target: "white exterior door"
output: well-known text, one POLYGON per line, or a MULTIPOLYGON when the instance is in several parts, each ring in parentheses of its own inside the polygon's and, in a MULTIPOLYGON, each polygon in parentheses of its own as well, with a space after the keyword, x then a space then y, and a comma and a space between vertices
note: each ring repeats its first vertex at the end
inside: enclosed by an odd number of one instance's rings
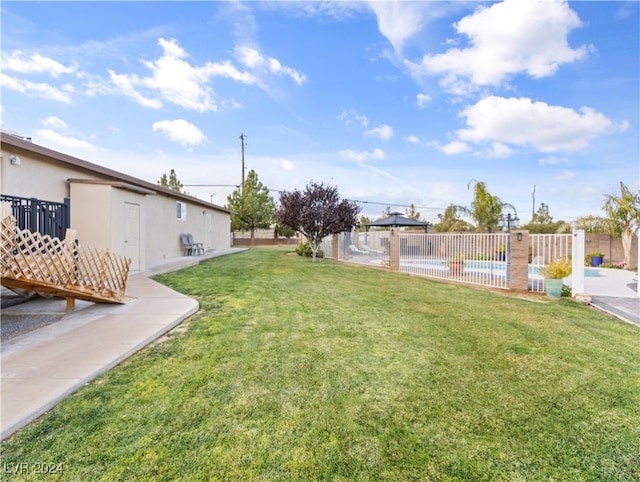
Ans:
POLYGON ((142 268, 140 264, 140 205, 132 203, 126 202, 124 203, 125 213, 124 217, 125 221, 124 232, 124 255, 131 259, 130 271, 140 271, 142 268))

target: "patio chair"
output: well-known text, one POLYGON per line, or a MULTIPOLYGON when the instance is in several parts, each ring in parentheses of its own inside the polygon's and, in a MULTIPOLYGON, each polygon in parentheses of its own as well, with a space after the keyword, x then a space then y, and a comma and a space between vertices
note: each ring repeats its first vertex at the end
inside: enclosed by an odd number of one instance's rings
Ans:
POLYGON ((193 242, 188 240, 188 235, 186 234, 181 234, 180 236, 183 249, 183 256, 188 256, 193 254, 194 249, 193 242))
POLYGON ((350 252, 354 254, 369 254, 369 251, 367 250, 363 250, 359 248, 354 244, 351 244, 349 247, 350 252))
POLYGON ((202 242, 194 242, 192 234, 188 233, 187 236, 187 240, 191 246, 192 254, 197 255, 203 255, 205 254, 205 250, 202 242))

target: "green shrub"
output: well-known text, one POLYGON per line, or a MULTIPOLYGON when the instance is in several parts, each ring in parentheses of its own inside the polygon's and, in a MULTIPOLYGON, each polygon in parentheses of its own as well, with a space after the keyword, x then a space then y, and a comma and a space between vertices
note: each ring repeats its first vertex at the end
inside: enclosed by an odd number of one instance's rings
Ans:
MULTIPOLYGON (((312 251, 309 242, 305 242, 304 244, 298 244, 295 252, 300 256, 312 257, 312 251)), ((318 249, 316 256, 318 258, 324 258, 324 253, 322 249, 318 249)))
POLYGON ((572 290, 570 286, 566 285, 563 284, 562 290, 561 293, 561 297, 567 297, 571 298, 572 296, 572 290))

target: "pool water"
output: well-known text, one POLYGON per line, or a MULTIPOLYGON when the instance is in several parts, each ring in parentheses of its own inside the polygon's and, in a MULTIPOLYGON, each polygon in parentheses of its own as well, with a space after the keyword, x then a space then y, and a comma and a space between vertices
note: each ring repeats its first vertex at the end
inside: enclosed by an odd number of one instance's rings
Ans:
MULTIPOLYGON (((506 273, 507 262, 474 260, 464 260, 464 269, 467 271, 477 272, 506 273)), ((441 270, 448 270, 448 264, 443 260, 410 260, 406 261, 401 261, 401 265, 407 267, 441 270)), ((599 269, 590 268, 584 268, 584 277, 600 277, 599 269)), ((540 276, 539 272, 540 266, 535 266, 529 265, 528 270, 529 275, 536 276, 540 276)))

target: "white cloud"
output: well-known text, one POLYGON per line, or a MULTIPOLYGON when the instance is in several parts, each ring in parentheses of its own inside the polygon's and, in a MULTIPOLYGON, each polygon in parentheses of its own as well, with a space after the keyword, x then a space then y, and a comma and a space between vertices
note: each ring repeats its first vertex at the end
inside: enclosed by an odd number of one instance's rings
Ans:
POLYGON ((44 73, 54 77, 58 77, 63 74, 71 74, 77 71, 77 66, 73 65, 66 66, 50 58, 45 57, 35 53, 28 57, 22 51, 15 51, 11 53, 2 53, 1 60, 1 69, 5 71, 11 71, 26 74, 35 74, 44 73))
POLYGON ((630 129, 631 125, 628 121, 624 120, 615 126, 616 131, 621 132, 626 131, 629 127, 630 129))
POLYGON ((206 137, 194 124, 190 123, 183 119, 179 119, 175 120, 167 120, 155 122, 152 126, 152 130, 163 134, 172 141, 187 147, 201 144, 207 141, 206 137))
POLYGON ((578 112, 572 109, 559 106, 552 106, 542 102, 535 102, 527 98, 506 98, 490 96, 465 109, 460 115, 466 119, 467 128, 456 131, 460 140, 470 142, 496 142, 519 145, 531 145, 542 152, 571 151, 587 147, 591 139, 612 128, 612 122, 605 116, 588 107, 582 107, 578 112))
POLYGON ((273 58, 268 58, 269 71, 278 75, 284 75, 289 77, 295 81, 299 86, 306 81, 306 76, 302 73, 290 67, 281 65, 281 64, 277 59, 273 58))
POLYGON ((420 143, 420 139, 416 136, 414 135, 410 135, 403 138, 404 141, 411 144, 418 144, 420 143))
POLYGON ((378 27, 383 36, 390 42, 397 53, 401 52, 406 41, 417 33, 422 30, 426 20, 426 12, 429 7, 423 3, 419 2, 390 2, 370 1, 369 4, 376 15, 378 22, 378 27))
POLYGON ((253 69, 260 66, 264 65, 265 62, 264 59, 259 52, 255 49, 251 48, 247 46, 240 46, 235 48, 235 53, 238 60, 248 68, 253 69))
POLYGON ((45 83, 35 83, 24 80, 20 80, 0 72, 0 87, 18 92, 31 97, 37 97, 64 103, 71 104, 71 98, 68 94, 74 90, 69 86, 63 86, 63 90, 45 83))
POLYGON ((376 137, 382 140, 387 140, 393 137, 393 128, 390 126, 385 124, 380 126, 379 126, 365 132, 364 134, 367 136, 376 137))
POLYGON ((56 129, 65 129, 68 127, 65 121, 55 116, 50 116, 44 119, 43 119, 41 123, 45 126, 50 127, 56 129))
POLYGON ((339 151, 339 155, 343 158, 358 162, 363 162, 369 160, 385 160, 385 153, 381 149, 377 148, 370 152, 364 151, 347 150, 343 150, 339 151))
MULTIPOLYGON (((212 71, 218 67, 210 63, 200 67, 194 67, 184 60, 188 54, 172 39, 166 40, 161 37, 158 41, 164 52, 162 57, 155 61, 145 61, 141 62, 154 74, 150 77, 145 77, 138 82, 136 77, 131 78, 135 83, 159 92, 162 98, 182 107, 200 112, 217 111, 217 106, 213 97, 212 89, 206 85, 209 77, 215 75, 212 71)), ((221 72, 216 73, 220 75, 233 76, 233 71, 227 72, 223 65, 221 72)))
POLYGON ((572 179, 576 177, 576 173, 571 171, 565 170, 560 175, 555 178, 558 180, 567 180, 572 179))
POLYGON ((238 82, 250 85, 258 83, 255 76, 248 72, 238 70, 229 60, 215 63, 211 62, 206 63, 202 71, 209 77, 219 76, 229 78, 238 82))
POLYGON ((564 0, 506 0, 487 7, 478 7, 474 13, 461 19, 455 26, 458 33, 468 38, 470 46, 466 48, 452 48, 441 54, 425 55, 419 64, 405 62, 414 75, 443 75, 442 85, 450 91, 468 90, 459 84, 467 80, 475 86, 497 86, 511 75, 525 73, 534 78, 552 76, 560 66, 586 57, 589 47, 583 46, 573 50, 566 41, 570 31, 582 25, 578 16, 564 0))
POLYGON ((487 157, 500 158, 506 158, 510 156, 513 152, 509 147, 499 142, 493 142, 490 149, 486 153, 487 157))
POLYGON ((259 70, 277 75, 290 77, 296 84, 301 85, 306 81, 306 76, 302 73, 290 67, 282 65, 279 60, 271 57, 265 57, 255 48, 246 45, 242 45, 235 48, 235 54, 239 61, 251 70, 259 70))
POLYGON ((463 142, 459 141, 453 141, 443 146, 439 147, 440 150, 447 155, 455 155, 470 151, 471 150, 469 146, 463 142))
POLYGON ((430 96, 426 94, 420 93, 418 93, 416 97, 416 102, 417 106, 421 109, 425 108, 428 103, 432 100, 430 96))
POLYGON ((146 97, 137 91, 134 85, 140 83, 136 75, 117 74, 109 69, 110 78, 113 84, 120 93, 130 98, 134 101, 143 106, 155 109, 158 109, 162 107, 162 102, 158 99, 153 99, 146 97))
POLYGON ((547 157, 539 159, 538 164, 542 166, 551 165, 563 164, 568 162, 568 158, 561 158, 554 156, 547 156, 547 157))
POLYGON ((92 152, 96 150, 94 146, 88 142, 68 136, 65 136, 51 129, 41 129, 36 131, 36 136, 44 141, 48 141, 51 148, 59 150, 62 152, 76 151, 87 152, 92 152))
POLYGON ((295 163, 289 160, 285 159, 281 161, 281 168, 286 171, 289 171, 294 169, 295 167, 295 163))
POLYGON ((217 111, 218 105, 213 90, 208 84, 212 77, 225 77, 246 84, 254 84, 258 81, 251 73, 238 70, 230 61, 214 62, 207 62, 200 66, 191 65, 187 60, 188 54, 178 43, 175 39, 167 39, 161 38, 157 41, 163 51, 162 56, 154 61, 144 61, 140 62, 152 72, 152 76, 140 77, 134 74, 118 74, 109 70, 111 80, 120 92, 135 101, 144 106, 156 109, 162 107, 162 101, 151 96, 158 95, 162 99, 188 109, 200 112, 217 111), (140 93, 141 88, 149 91, 151 95, 140 93))
POLYGON ((338 117, 338 119, 343 121, 346 126, 356 123, 364 127, 368 127, 369 122, 367 115, 359 114, 355 109, 351 108, 352 109, 344 109, 342 113, 338 117))

